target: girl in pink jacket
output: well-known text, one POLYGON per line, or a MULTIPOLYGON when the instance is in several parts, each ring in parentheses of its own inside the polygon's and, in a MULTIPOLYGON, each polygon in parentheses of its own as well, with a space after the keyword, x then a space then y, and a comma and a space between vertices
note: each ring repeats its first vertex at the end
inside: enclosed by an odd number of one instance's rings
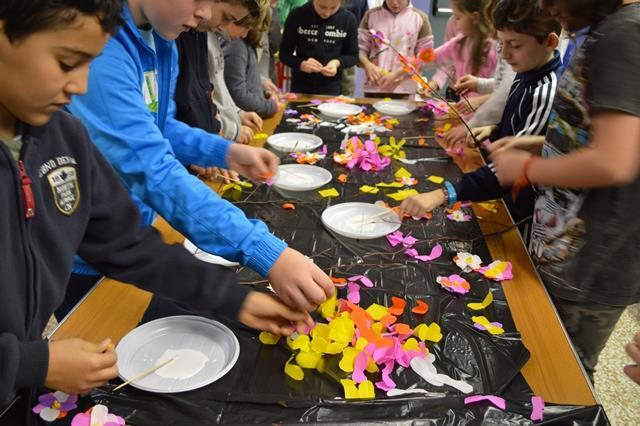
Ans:
MULTIPOLYGON (((485 0, 451 0, 453 19, 458 29, 458 35, 436 49, 436 64, 439 68, 430 84, 436 91, 448 84, 452 87, 460 77, 470 74, 479 77, 488 78, 493 76, 497 62, 496 43, 492 37, 493 31, 491 22, 485 17, 484 10, 489 1, 485 0)), ((478 96, 476 92, 466 93, 467 97, 478 96)))
POLYGON ((433 47, 433 38, 430 23, 427 15, 422 11, 413 7, 408 0, 385 0, 382 6, 370 10, 364 15, 358 31, 358 42, 360 51, 359 60, 366 73, 364 85, 365 96, 404 96, 416 93, 416 85, 404 71, 397 54, 388 46, 376 44, 370 32, 371 29, 381 32, 398 51, 409 57, 417 56, 418 52, 425 47, 433 47))

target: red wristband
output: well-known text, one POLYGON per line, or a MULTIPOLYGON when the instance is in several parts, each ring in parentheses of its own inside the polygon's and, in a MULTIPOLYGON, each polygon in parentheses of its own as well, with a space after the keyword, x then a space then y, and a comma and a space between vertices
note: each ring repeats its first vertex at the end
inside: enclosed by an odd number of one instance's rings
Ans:
POLYGON ((538 157, 533 155, 525 162, 522 173, 514 183, 512 187, 512 200, 515 202, 518 196, 523 189, 531 185, 528 175, 529 169, 531 165, 538 157))

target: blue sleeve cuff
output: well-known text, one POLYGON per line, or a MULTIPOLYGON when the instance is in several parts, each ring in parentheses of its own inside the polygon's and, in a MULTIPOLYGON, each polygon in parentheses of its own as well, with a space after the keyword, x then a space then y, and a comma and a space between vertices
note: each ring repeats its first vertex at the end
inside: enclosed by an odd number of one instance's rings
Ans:
POLYGON ((287 246, 285 242, 267 231, 264 239, 260 240, 256 245, 253 253, 246 262, 246 265, 258 273, 262 276, 266 277, 273 266, 281 254, 287 246))
POLYGON ((448 203, 449 206, 452 205, 457 202, 457 193, 453 184, 452 183, 448 181, 444 181, 444 185, 447 190, 449 196, 448 203))

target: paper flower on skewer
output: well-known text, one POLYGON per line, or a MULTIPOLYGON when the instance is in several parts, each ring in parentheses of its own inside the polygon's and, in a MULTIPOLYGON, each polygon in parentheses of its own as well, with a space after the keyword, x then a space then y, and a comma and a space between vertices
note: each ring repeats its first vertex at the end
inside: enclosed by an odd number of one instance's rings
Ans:
POLYGON ((108 412, 107 406, 102 405, 96 405, 84 413, 80 413, 74 416, 70 426, 121 426, 125 425, 125 420, 121 417, 108 412))
POLYGON ((389 40, 385 38, 383 33, 374 29, 370 29, 369 31, 372 36, 373 40, 376 45, 389 44, 389 40))
POLYGON ((436 278, 436 281, 446 290, 453 293, 464 294, 468 293, 470 289, 470 283, 457 274, 453 274, 448 277, 440 276, 436 278))
POLYGON ((56 392, 44 394, 38 397, 38 404, 32 409, 33 413, 38 414, 44 421, 51 422, 66 417, 68 412, 77 408, 76 403, 78 399, 77 395, 70 395, 60 391, 56 391, 56 392))

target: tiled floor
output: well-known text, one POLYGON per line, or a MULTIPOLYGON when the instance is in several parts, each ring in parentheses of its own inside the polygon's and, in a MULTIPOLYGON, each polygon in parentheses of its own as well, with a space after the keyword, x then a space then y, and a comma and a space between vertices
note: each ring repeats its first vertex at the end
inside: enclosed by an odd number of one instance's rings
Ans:
POLYGON ((640 305, 635 305, 630 307, 625 311, 600 357, 595 377, 597 393, 613 426, 640 425, 640 386, 636 384, 627 377, 622 370, 625 365, 629 364, 630 360, 626 354, 624 347, 640 329, 640 305))
MULTIPOLYGON (((595 376, 597 393, 613 426, 640 425, 640 386, 631 381, 622 371, 623 367, 630 361, 625 352, 624 347, 640 329, 640 305, 635 305, 628 308, 622 316, 599 360, 598 369, 595 376)), ((46 329, 51 330, 55 325, 53 319, 46 329)))

